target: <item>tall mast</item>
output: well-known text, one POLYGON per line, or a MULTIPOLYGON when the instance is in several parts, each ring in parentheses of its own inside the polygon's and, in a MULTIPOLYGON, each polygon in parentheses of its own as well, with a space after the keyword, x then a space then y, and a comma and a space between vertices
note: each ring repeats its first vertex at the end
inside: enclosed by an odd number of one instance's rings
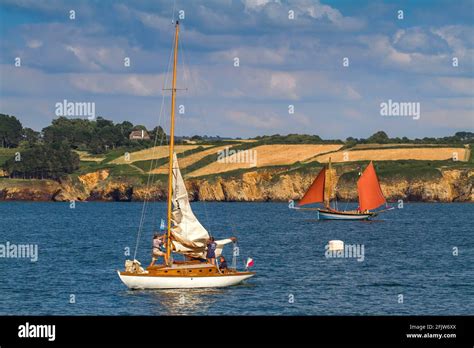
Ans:
POLYGON ((325 197, 325 206, 326 208, 330 208, 330 202, 332 191, 332 169, 331 158, 329 158, 328 169, 327 173, 328 175, 326 182, 327 188, 327 194, 325 197))
POLYGON ((171 243, 170 237, 171 233, 171 224, 172 202, 172 194, 173 172, 174 137, 175 110, 176 96, 176 82, 177 68, 178 48, 179 26, 179 21, 177 21, 175 27, 175 32, 174 55, 173 66, 172 89, 171 109, 170 132, 169 157, 168 189, 167 214, 168 229, 167 227, 167 242, 165 264, 170 265, 171 243))

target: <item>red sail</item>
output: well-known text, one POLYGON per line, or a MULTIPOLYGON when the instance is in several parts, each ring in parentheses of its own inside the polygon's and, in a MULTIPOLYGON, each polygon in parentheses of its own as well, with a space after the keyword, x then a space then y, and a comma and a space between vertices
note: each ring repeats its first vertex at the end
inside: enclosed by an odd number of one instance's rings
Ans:
POLYGON ((299 201, 298 206, 307 204, 323 202, 324 200, 324 196, 325 178, 326 170, 327 169, 323 168, 318 175, 301 200, 299 201))
POLYGON ((359 179, 357 184, 359 197, 359 207, 362 211, 374 209, 387 202, 386 201, 383 195, 372 161, 370 163, 364 171, 359 179))

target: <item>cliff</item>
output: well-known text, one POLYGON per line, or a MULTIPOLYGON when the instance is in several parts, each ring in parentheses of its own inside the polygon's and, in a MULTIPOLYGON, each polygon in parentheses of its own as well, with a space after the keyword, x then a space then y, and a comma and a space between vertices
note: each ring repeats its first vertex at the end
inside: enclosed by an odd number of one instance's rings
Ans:
MULTIPOLYGON (((145 199, 164 200, 166 196, 167 184, 159 181, 149 187, 132 178, 119 179, 111 177, 108 170, 99 171, 60 181, 40 180, 0 179, 0 200, 65 201, 79 200, 100 201, 141 201, 145 199)), ((284 173, 270 170, 245 172, 235 177, 191 178, 186 183, 191 200, 214 201, 286 201, 299 199, 311 184, 315 177, 316 171, 301 172, 295 171, 284 173)), ((389 201, 401 199, 408 201, 449 202, 474 202, 473 184, 474 169, 452 169, 446 170, 440 169, 440 177, 427 179, 395 177, 388 179, 380 178, 382 190, 389 201)), ((338 198, 344 200, 357 200, 357 195, 355 180, 346 180, 342 178, 342 173, 338 173, 337 178, 337 186, 338 198)))

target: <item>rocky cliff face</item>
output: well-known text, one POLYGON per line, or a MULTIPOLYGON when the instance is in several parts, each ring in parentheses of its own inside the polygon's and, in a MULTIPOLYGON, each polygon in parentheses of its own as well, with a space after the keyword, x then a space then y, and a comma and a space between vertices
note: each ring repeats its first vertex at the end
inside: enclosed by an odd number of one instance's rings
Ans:
MULTIPOLYGON (((394 179, 385 181, 381 181, 381 187, 387 200, 396 200, 401 199, 407 201, 442 202, 451 202, 455 201, 466 202, 474 202, 473 182, 472 178, 474 171, 462 170, 446 170, 441 172, 443 178, 428 180, 422 180, 415 178, 409 180, 405 179, 394 179)), ((338 195, 342 199, 349 200, 353 200, 357 199, 357 193, 355 189, 343 185, 339 188, 338 195)))
MULTIPOLYGON (((59 182, 48 180, 16 180, 6 179, 0 180, 0 200, 70 201, 74 200, 127 201, 141 201, 145 199, 162 200, 166 198, 167 184, 162 182, 158 182, 148 187, 131 179, 119 180, 111 178, 107 170, 102 170, 97 172, 85 174, 75 179, 69 179, 59 182)), ((200 179, 189 179, 186 183, 191 200, 220 201, 287 201, 300 199, 314 179, 316 173, 302 173, 294 172, 283 174, 269 171, 261 172, 254 171, 245 173, 239 177, 233 178, 218 177, 212 180, 200 179)), ((474 170, 442 170, 442 178, 424 181, 415 178, 411 179, 401 179, 381 180, 382 189, 388 201, 401 199, 412 201, 448 202, 459 201, 474 202, 473 182, 474 170)), ((337 184, 338 197, 343 200, 357 200, 356 184, 339 180, 337 184)))

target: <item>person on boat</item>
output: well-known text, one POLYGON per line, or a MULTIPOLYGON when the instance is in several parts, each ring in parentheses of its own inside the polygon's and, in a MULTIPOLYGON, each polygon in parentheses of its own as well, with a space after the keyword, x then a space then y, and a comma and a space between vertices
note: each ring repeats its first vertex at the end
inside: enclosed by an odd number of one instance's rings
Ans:
POLYGON ((226 261, 224 256, 221 255, 219 258, 219 269, 222 271, 227 271, 228 269, 227 261, 226 261))
POLYGON ((207 244, 207 253, 206 257, 207 261, 213 265, 215 265, 215 257, 216 259, 215 252, 217 247, 217 243, 215 241, 214 237, 211 236, 207 244))
POLYGON ((158 258, 159 257, 165 257, 166 253, 165 252, 164 245, 165 235, 161 235, 157 233, 155 233, 153 238, 152 253, 152 260, 149 266, 150 267, 154 265, 158 258))

